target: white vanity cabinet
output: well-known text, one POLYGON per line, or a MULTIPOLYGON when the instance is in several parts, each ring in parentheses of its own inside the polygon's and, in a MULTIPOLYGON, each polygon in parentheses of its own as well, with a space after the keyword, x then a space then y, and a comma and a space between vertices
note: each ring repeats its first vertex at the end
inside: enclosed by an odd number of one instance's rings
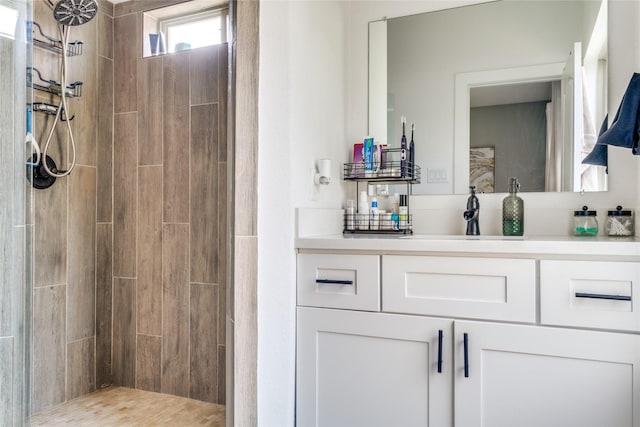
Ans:
POLYGON ((452 375, 452 320, 423 317, 297 307, 297 351, 296 426, 352 427, 397 426, 452 426, 453 404, 452 375))
POLYGON ((466 426, 571 427, 616 427, 640 425, 640 335, 484 322, 454 321, 454 334, 456 338, 455 362, 454 403, 456 427, 466 426), (467 339, 467 360, 465 364, 464 337, 466 333, 467 339))
MULTIPOLYGON (((563 426, 640 427, 640 331, 633 299, 637 298, 640 263, 627 261, 614 264, 584 261, 542 259, 534 254, 511 258, 507 256, 465 253, 459 256, 380 252, 380 262, 380 312, 363 312, 348 308, 297 307, 296 426, 563 426), (572 301, 575 291, 630 296, 632 300, 603 301, 572 301), (591 321, 588 312, 596 313, 597 322, 591 321)), ((348 259, 351 254, 340 254, 341 259, 348 259)))

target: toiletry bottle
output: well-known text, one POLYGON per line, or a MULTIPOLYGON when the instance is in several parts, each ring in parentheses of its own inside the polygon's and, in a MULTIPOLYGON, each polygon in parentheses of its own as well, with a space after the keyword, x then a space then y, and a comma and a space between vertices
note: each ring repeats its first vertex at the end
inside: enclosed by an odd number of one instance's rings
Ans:
POLYGON ((407 195, 400 195, 399 208, 399 230, 408 230, 408 210, 407 195))
POLYGON ((374 160, 373 158, 374 154, 374 141, 373 137, 368 136, 364 138, 363 145, 363 161, 364 165, 365 177, 369 177, 373 176, 373 172, 374 160))
POLYGON ((401 117, 402 126, 401 151, 401 162, 400 160, 401 177, 404 178, 407 176, 407 141, 405 133, 405 128, 406 116, 401 117))
POLYGON ((356 219, 356 205, 355 200, 347 200, 345 207, 345 229, 349 231, 355 230, 356 219))
POLYGON ((415 124, 411 124, 411 140, 409 144, 408 155, 408 161, 409 175, 412 179, 415 178, 415 151, 414 136, 415 124))
POLYGON ((397 213, 399 212, 399 208, 400 198, 399 193, 394 193, 391 199, 391 203, 392 203, 391 209, 392 213, 397 213))
POLYGON ((377 198, 373 197, 371 203, 371 207, 370 224, 370 228, 374 230, 378 230, 379 229, 380 219, 378 208, 378 203, 377 198))
POLYGON ((391 217, 392 225, 393 230, 397 231, 400 230, 399 213, 399 207, 400 197, 398 193, 394 193, 393 197, 392 198, 392 207, 391 211, 392 211, 391 217))
POLYGON ((509 183, 509 195, 503 200, 502 209, 503 219, 502 223, 503 233, 504 236, 522 236, 524 232, 524 201, 517 195, 520 185, 516 177, 511 177, 509 183))
POLYGON ((369 230, 369 213, 368 196, 366 191, 361 191, 359 196, 358 207, 358 229, 363 230, 369 230))

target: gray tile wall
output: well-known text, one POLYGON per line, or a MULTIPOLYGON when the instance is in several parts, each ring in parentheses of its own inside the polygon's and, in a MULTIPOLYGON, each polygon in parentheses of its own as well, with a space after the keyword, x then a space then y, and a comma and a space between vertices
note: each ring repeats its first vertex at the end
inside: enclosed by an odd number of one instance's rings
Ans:
MULTIPOLYGON (((59 179, 52 188, 34 192, 33 381, 31 406, 34 413, 112 383, 224 403, 226 243, 225 239, 227 202, 226 125, 227 46, 205 48, 163 57, 139 59, 141 42, 138 29, 142 18, 140 12, 113 17, 108 3, 102 2, 98 17, 71 35, 85 42, 84 56, 71 58, 70 78, 84 81, 83 97, 72 102, 78 165, 69 177, 59 179)), ((35 49, 33 62, 47 75, 56 76, 59 57, 35 49)), ((60 166, 68 160, 66 132, 56 131, 50 154, 60 166)), ((34 0, 34 17, 48 33, 57 33, 43 0, 34 0)), ((51 124, 51 118, 36 116, 34 127, 40 140, 51 124)), ((56 101, 34 92, 35 101, 56 101)))
MULTIPOLYGON (((82 96, 69 101, 70 114, 75 116, 72 123, 76 145, 76 167, 68 177, 58 179, 50 189, 34 190, 33 205, 33 316, 31 409, 34 413, 92 391, 111 382, 111 316, 112 202, 113 100, 113 11, 108 2, 101 1, 99 15, 89 23, 71 29, 70 38, 84 41, 83 55, 69 58, 69 81, 84 81, 82 96)), ((41 70, 45 77, 58 79, 59 56, 34 47, 32 64, 41 70)), ((62 169, 70 158, 67 150, 69 141, 65 128, 60 126, 54 137, 49 154, 62 169)), ((50 35, 57 35, 57 28, 49 7, 41 0, 34 0, 33 18, 50 35)), ((34 134, 43 144, 52 123, 52 117, 37 113, 34 117, 34 134)), ((34 90, 34 100, 59 104, 59 98, 34 90)))
POLYGON ((32 409, 34 413, 65 401, 66 393, 65 387, 66 373, 66 362, 65 358, 66 342, 66 285, 34 287, 33 304, 33 345, 32 356, 33 360, 32 409))
POLYGON ((259 0, 253 0, 234 2, 236 10, 237 35, 236 39, 235 102, 234 120, 235 128, 233 166, 234 193, 233 258, 233 292, 230 296, 230 318, 229 323, 233 325, 232 335, 233 345, 233 372, 229 373, 233 383, 229 385, 234 399, 232 413, 235 426, 257 426, 257 266, 258 254, 257 223, 257 177, 255 173, 258 162, 258 85, 259 41, 259 0))
POLYGON ((13 424, 13 392, 12 394, 14 365, 13 364, 14 355, 13 336, 7 336, 5 337, 0 337, 0 425, 9 426, 13 424))
POLYGON ((112 224, 107 223, 97 224, 96 237, 96 348, 96 378, 95 383, 97 388, 102 388, 112 383, 111 371, 112 333, 112 224))
POLYGON ((114 96, 113 257, 114 294, 113 315, 113 379, 116 384, 131 385, 141 389, 173 394, 218 403, 225 402, 225 303, 227 203, 226 132, 227 46, 214 46, 157 57, 140 58, 141 40, 135 35, 143 19, 138 9, 125 9, 130 2, 117 7, 113 25, 114 39, 114 81, 119 83, 114 96), (135 295, 131 296, 123 281, 135 283, 135 295))

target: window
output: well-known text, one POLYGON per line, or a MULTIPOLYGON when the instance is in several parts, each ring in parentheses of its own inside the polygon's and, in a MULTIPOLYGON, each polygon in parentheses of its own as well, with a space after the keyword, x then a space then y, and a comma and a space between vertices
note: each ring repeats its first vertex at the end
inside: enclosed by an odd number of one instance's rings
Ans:
POLYGON ((223 43, 229 41, 228 28, 228 0, 193 0, 145 12, 143 18, 143 57, 180 51, 223 43))
POLYGON ((187 49, 208 46, 223 43, 227 41, 227 8, 172 18, 159 21, 160 31, 166 35, 167 49, 169 53, 187 49))
POLYGON ((4 5, 0 5, 0 36, 11 39, 15 39, 15 35, 16 27, 18 16, 18 11, 14 9, 4 5))

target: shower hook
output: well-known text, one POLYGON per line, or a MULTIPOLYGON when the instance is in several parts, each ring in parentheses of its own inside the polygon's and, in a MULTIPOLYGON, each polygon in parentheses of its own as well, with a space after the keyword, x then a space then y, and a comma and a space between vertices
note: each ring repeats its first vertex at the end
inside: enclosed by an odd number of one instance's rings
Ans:
POLYGON ((72 121, 75 117, 75 115, 73 115, 69 118, 67 118, 66 112, 63 106, 58 107, 61 108, 60 116, 60 120, 64 122, 68 121, 72 121))

